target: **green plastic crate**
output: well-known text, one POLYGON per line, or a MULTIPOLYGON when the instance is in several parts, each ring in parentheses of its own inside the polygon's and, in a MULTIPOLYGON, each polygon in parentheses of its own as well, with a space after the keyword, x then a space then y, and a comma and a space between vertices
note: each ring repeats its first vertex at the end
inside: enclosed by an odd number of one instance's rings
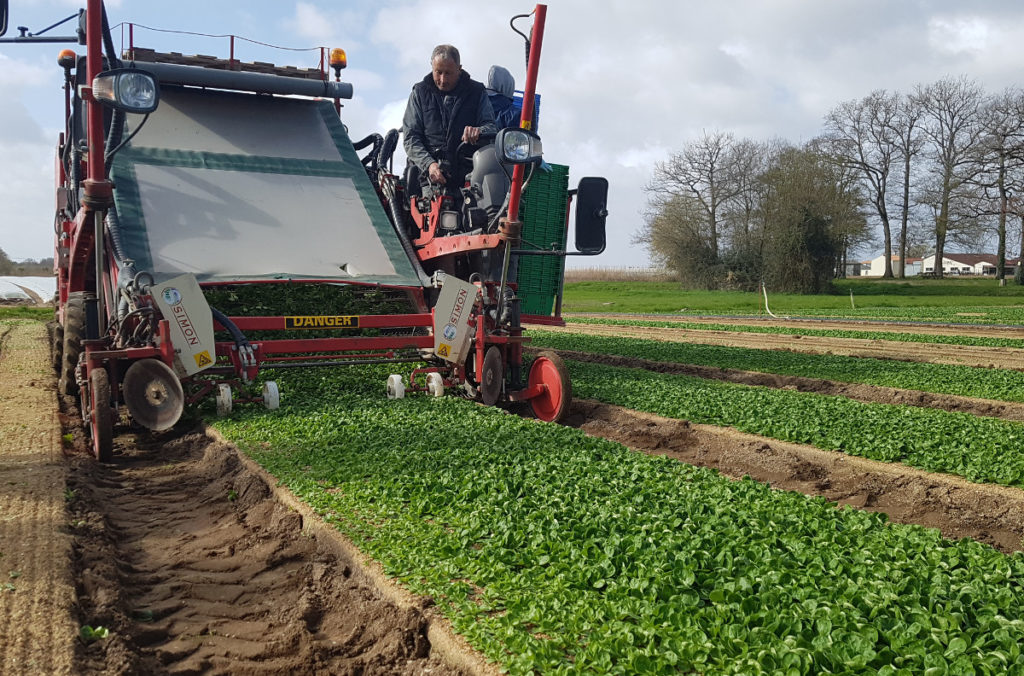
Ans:
MULTIPOLYGON (((568 195, 568 183, 569 167, 564 165, 550 165, 551 171, 536 170, 523 194, 519 219, 523 222, 523 248, 565 248, 566 242, 565 218, 568 195)), ((520 300, 520 310, 522 314, 550 315, 564 275, 565 257, 547 256, 520 256, 518 271, 518 296, 520 300)))

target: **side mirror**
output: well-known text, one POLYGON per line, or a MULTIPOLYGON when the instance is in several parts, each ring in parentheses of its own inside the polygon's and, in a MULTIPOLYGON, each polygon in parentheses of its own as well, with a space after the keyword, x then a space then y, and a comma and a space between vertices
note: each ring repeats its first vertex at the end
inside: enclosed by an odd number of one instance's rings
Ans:
POLYGON ((580 180, 576 193, 575 245, 577 250, 586 255, 597 255, 604 251, 606 244, 606 228, 608 180, 601 177, 585 177, 580 180))
POLYGON ((6 33, 8 25, 9 4, 9 0, 0 0, 0 36, 2 36, 6 33))
POLYGON ((106 71, 93 78, 92 87, 93 97, 102 104, 130 113, 143 114, 152 112, 157 108, 159 100, 159 89, 155 78, 150 72, 129 68, 124 68, 106 71))
POLYGON ((543 153, 540 137, 532 131, 516 128, 506 128, 497 132, 495 139, 495 146, 503 162, 514 164, 531 164, 541 160, 543 153))

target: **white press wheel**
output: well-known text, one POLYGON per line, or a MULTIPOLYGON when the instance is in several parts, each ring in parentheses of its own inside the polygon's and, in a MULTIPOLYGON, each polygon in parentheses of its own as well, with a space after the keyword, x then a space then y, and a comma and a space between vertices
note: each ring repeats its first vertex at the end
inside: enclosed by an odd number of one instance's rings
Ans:
POLYGON ((279 408, 280 400, 279 389, 275 381, 266 381, 263 386, 262 395, 264 405, 269 410, 275 410, 279 408))
POLYGON ((230 414, 232 410, 232 393, 229 385, 223 383, 218 385, 216 397, 216 409, 218 417, 224 417, 230 414))
POLYGON ((388 399, 399 399, 404 398, 405 392, 405 387, 402 381, 402 377, 397 374, 393 374, 388 377, 386 385, 386 390, 388 399))
POLYGON ((434 397, 440 397, 444 395, 444 387, 443 378, 440 373, 434 372, 429 372, 426 377, 426 387, 429 394, 434 397))

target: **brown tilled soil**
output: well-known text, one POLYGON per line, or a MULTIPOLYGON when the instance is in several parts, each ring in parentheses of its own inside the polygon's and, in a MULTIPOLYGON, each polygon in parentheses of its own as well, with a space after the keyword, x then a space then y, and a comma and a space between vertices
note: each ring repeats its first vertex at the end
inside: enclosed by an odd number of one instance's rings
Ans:
POLYGON ((77 622, 111 629, 111 637, 87 645, 79 641, 75 658, 77 673, 177 674, 443 674, 460 673, 434 654, 428 637, 427 600, 402 608, 383 596, 351 560, 341 557, 322 532, 304 529, 304 516, 279 503, 264 478, 241 461, 235 449, 197 430, 177 436, 120 435, 115 450, 115 463, 103 466, 82 455, 73 459, 68 485, 74 496, 69 508, 74 540, 73 570, 78 592, 77 622))
POLYGON ((772 318, 765 316, 733 317, 710 317, 677 315, 572 313, 571 317, 598 319, 650 320, 691 324, 713 324, 830 330, 853 330, 932 335, 958 335, 976 337, 992 337, 1024 340, 1024 327, 1014 327, 959 324, 954 325, 891 321, 844 319, 818 319, 802 317, 782 318, 772 318))
MULTIPOLYGON (((829 354, 982 367, 1024 370, 1024 349, 891 341, 882 340, 775 334, 745 333, 741 332, 613 325, 573 324, 567 327, 542 327, 546 330, 594 335, 637 338, 670 342, 684 342, 761 349, 771 349, 813 354, 829 354)), ((947 329, 947 333, 957 333, 952 329, 947 329)))
POLYGON ((747 385, 761 386, 840 396, 864 402, 895 404, 937 409, 1024 422, 1024 404, 966 397, 852 383, 845 383, 829 380, 755 372, 687 364, 669 363, 629 357, 557 349, 558 354, 567 359, 608 365, 642 369, 661 373, 692 376, 747 385))
POLYGON ((1024 491, 1009 487, 975 484, 953 476, 925 472, 894 463, 882 463, 806 446, 773 440, 718 427, 689 423, 586 400, 574 402, 567 424, 593 435, 613 440, 643 452, 664 455, 695 465, 717 469, 727 476, 740 478, 746 475, 780 489, 791 490, 871 511, 886 513, 892 521, 938 528, 948 538, 970 537, 1007 552, 1024 550, 1024 491))

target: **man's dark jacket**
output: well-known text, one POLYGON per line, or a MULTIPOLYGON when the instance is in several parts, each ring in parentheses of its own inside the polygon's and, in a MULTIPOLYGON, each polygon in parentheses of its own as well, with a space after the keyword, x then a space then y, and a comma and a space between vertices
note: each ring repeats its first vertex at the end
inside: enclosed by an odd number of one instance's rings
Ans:
POLYGON ((483 84, 472 79, 464 70, 455 88, 449 92, 441 92, 435 85, 431 73, 413 86, 406 111, 403 125, 404 145, 409 158, 425 176, 432 161, 456 161, 455 152, 460 143, 464 128, 468 126, 481 127, 481 133, 494 133, 494 117, 483 84))

